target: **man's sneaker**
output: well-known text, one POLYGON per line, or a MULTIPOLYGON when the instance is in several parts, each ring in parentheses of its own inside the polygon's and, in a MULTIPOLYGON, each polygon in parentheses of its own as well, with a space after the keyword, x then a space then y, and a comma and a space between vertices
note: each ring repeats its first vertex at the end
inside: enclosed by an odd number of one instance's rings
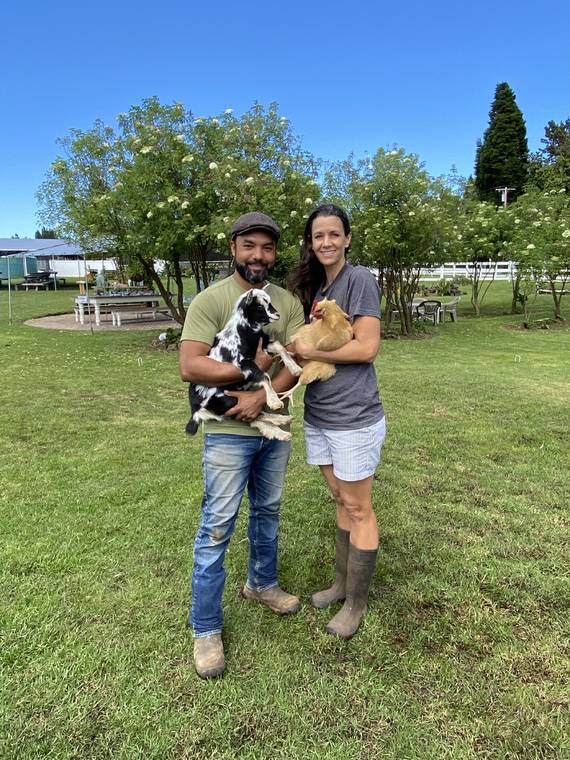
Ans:
POLYGON ((196 638, 194 638, 194 646, 193 650, 194 664, 197 673, 200 677, 205 679, 219 676, 225 671, 225 664, 223 644, 220 633, 196 638))
POLYGON ((261 592, 256 591, 244 585, 242 592, 242 596, 246 599, 259 602, 265 605, 278 614, 283 615, 295 613, 300 609, 300 602, 299 598, 282 590, 278 585, 269 588, 261 592))

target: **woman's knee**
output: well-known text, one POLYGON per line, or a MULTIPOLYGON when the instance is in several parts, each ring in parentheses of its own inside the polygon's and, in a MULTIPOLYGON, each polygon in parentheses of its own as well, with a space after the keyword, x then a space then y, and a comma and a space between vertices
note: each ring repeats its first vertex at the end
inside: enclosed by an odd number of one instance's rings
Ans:
POLYGON ((359 501, 344 497, 340 494, 343 501, 343 507, 350 520, 354 522, 364 522, 370 519, 373 514, 372 506, 370 502, 364 501, 359 501))

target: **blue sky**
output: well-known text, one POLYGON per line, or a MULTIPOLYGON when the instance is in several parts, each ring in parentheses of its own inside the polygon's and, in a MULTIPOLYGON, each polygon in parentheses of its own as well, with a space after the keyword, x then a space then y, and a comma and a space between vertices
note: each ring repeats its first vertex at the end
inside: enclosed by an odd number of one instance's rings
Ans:
POLYGON ((570 118, 570 76, 568 35, 570 7, 566 0, 553 0, 541 11, 538 2, 456 2, 310 2, 194 2, 130 0, 43 3, 7 1, 0 12, 1 45, 0 92, 0 237, 32 236, 38 226, 35 193, 57 153, 56 140, 73 128, 88 129, 98 117, 113 125, 116 114, 154 94, 166 103, 180 100, 196 115, 214 115, 231 106, 239 115, 257 101, 264 104, 277 101, 306 148, 323 159, 342 159, 352 151, 358 156, 397 144, 419 155, 432 175, 447 173, 454 164, 463 176, 472 172, 476 142, 484 133, 496 84, 505 80, 512 86, 526 121, 530 150, 538 149, 547 121, 570 118))

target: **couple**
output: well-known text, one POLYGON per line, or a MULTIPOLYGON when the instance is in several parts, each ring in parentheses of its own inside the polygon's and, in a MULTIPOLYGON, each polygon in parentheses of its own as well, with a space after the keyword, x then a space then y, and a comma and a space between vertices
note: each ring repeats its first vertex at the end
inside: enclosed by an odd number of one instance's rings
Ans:
MULTIPOLYGON (((378 549, 378 528, 371 501, 372 483, 386 429, 373 363, 380 343, 380 295, 377 281, 365 267, 352 267, 345 259, 351 241, 350 222, 344 209, 328 203, 314 210, 306 222, 299 264, 290 278, 290 293, 266 280, 275 262, 280 229, 273 219, 257 211, 238 217, 231 230, 231 249, 235 262, 235 273, 198 294, 189 307, 181 337, 180 368, 182 380, 209 385, 229 385, 243 378, 235 366, 208 358, 215 335, 228 323, 237 298, 250 288, 265 287, 281 317, 264 328, 271 338, 284 344, 300 361, 314 359, 337 364, 337 373, 329 380, 306 387, 304 425, 308 464, 319 465, 336 503, 336 578, 331 588, 312 594, 311 603, 320 609, 345 599, 343 606, 325 627, 328 633, 349 639, 356 631, 365 612, 378 549), (349 316, 354 328, 354 339, 336 351, 323 353, 292 339, 317 302, 332 297, 349 316)), ((258 416, 265 404, 265 391, 231 392, 238 400, 223 422, 206 422, 204 445, 204 490, 200 523, 195 541, 190 621, 194 634, 194 665, 201 678, 218 677, 224 670, 222 595, 225 581, 224 554, 234 529, 242 496, 247 485, 250 509, 248 529, 249 555, 247 578, 242 593, 246 599, 260 602, 279 614, 295 613, 300 607, 299 599, 279 588, 277 576, 278 523, 284 477, 290 451, 290 442, 264 438, 247 424, 258 416)), ((282 365, 276 366, 271 356, 259 350, 255 362, 272 376, 272 384, 278 393, 289 390, 297 380, 282 365)))

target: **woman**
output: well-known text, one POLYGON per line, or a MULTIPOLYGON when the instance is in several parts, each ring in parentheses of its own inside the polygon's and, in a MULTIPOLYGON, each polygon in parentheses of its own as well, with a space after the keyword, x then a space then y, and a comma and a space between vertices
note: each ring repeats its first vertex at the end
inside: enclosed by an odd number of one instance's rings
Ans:
POLYGON ((300 297, 308 314, 321 298, 335 299, 353 323, 354 338, 339 349, 329 352, 318 351, 298 340, 293 344, 293 351, 300 360, 317 360, 336 364, 336 374, 327 381, 317 381, 307 386, 305 396, 305 434, 308 464, 318 464, 336 503, 336 580, 330 588, 313 594, 311 601, 314 607, 325 608, 337 601, 345 600, 343 606, 326 627, 327 632, 349 639, 357 630, 366 611, 369 588, 374 574, 378 545, 378 527, 372 507, 372 484, 385 434, 385 421, 373 364, 380 344, 380 292, 375 278, 365 267, 349 265, 345 258, 351 242, 350 222, 345 210, 328 203, 319 207, 308 218, 304 233, 300 263, 290 280, 290 289, 300 297))

